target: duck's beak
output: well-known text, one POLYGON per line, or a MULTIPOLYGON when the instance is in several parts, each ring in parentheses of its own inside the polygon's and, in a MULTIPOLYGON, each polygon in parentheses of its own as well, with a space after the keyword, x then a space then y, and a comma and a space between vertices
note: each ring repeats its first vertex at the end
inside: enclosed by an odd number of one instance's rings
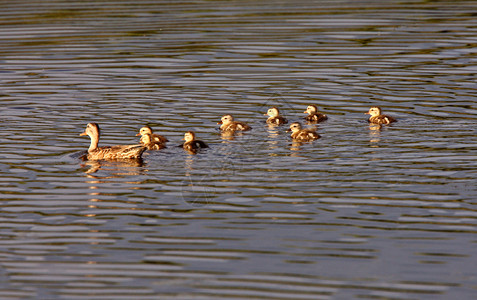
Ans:
POLYGON ((287 133, 293 131, 291 129, 287 129, 286 131, 287 133))
POLYGON ((269 115, 266 113, 262 115, 267 116, 269 115))
POLYGON ((136 136, 141 136, 141 133, 137 133, 139 134, 136 134, 136 136))
POLYGON ((86 136, 87 134, 88 133, 84 132, 79 135, 81 136, 86 136))
POLYGON ((220 121, 216 123, 219 125, 224 124, 222 123, 224 122, 220 121))
POLYGON ((365 112, 364 114, 369 114, 367 115, 371 114, 369 112, 365 112))

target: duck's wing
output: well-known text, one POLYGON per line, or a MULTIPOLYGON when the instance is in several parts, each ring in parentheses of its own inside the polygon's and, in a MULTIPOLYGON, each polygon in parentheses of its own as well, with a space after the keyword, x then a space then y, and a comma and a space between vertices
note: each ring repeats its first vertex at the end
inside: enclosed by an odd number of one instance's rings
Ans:
POLYGON ((197 147, 202 148, 208 148, 208 146, 205 142, 198 140, 196 140, 195 143, 197 147))
POLYGON ((251 128, 250 126, 242 122, 235 122, 235 130, 240 130, 244 131, 252 129, 251 128))
POLYGON ((390 116, 384 115, 382 115, 383 119, 387 122, 384 124, 388 124, 393 122, 397 122, 398 121, 394 118, 390 116))
POLYGON ((325 121, 328 119, 327 115, 323 114, 317 114, 318 117, 319 115, 319 119, 316 121, 320 122, 325 121))
POLYGON ((310 130, 303 130, 299 132, 298 132, 294 139, 301 141, 311 141, 320 138, 320 135, 314 131, 310 130))
POLYGON ((371 123, 378 124, 389 124, 393 122, 394 122, 398 121, 392 117, 385 115, 380 115, 378 116, 371 117, 368 121, 371 123))
POLYGON ((317 132, 313 131, 309 130, 311 131, 308 131, 308 137, 313 140, 317 139, 321 137, 317 132))
POLYGON ((325 115, 320 113, 316 113, 318 114, 309 115, 304 119, 309 122, 318 123, 326 120, 329 118, 325 115))
POLYGON ((317 113, 312 116, 313 121, 316 122, 321 122, 327 120, 328 118, 325 114, 317 113))
POLYGON ((138 144, 139 145, 125 145, 109 146, 101 147, 94 151, 88 154, 88 159, 125 159, 140 158, 142 154, 146 149, 146 147, 142 145, 138 144))
POLYGON ((154 134, 152 135, 153 141, 161 143, 165 143, 169 141, 168 140, 166 137, 156 134, 154 134))

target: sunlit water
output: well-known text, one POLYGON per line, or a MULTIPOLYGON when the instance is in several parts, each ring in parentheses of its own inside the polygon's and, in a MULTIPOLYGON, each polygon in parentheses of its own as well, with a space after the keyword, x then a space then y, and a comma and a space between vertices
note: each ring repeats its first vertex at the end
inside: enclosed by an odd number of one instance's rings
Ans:
POLYGON ((450 299, 475 299, 477 292, 476 250, 477 236, 477 164, 476 121, 477 21, 474 1, 269 1, 140 1, 103 1, 90 3, 65 1, 4 1, 0 5, 0 96, 2 129, 0 138, 1 244, 1 299, 450 299), (98 122, 102 129, 101 145, 137 143, 137 130, 146 123, 171 140, 167 149, 146 153, 142 162, 105 162, 83 161, 78 158, 89 145, 89 138, 79 136, 88 122, 98 122), (277 106, 290 121, 302 120, 307 104, 316 104, 330 119, 316 127, 322 138, 312 143, 293 145, 285 126, 268 129, 263 115, 270 106, 277 106), (253 126, 252 131, 232 138, 220 136, 216 123, 225 112, 253 126), (187 130, 192 130, 211 147, 193 156, 176 147, 187 130), (367 124, 365 112, 375 104, 400 121, 380 129, 367 124))

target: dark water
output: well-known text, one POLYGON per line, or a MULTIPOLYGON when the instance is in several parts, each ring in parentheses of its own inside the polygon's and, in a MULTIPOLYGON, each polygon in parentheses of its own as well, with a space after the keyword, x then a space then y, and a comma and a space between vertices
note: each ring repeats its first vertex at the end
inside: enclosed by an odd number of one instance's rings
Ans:
POLYGON ((2 130, 0 138, 1 246, 0 257, 1 299, 476 299, 477 295, 476 247, 477 241, 477 161, 476 122, 477 21, 474 1, 264 1, 105 1, 85 2, 63 1, 0 1, 0 94, 2 130), (102 125, 101 145, 137 143, 137 130, 146 123, 171 140, 167 149, 146 154, 142 163, 80 161, 77 156, 90 145, 87 138, 78 136, 92 120, 102 125), (264 125, 266 108, 277 105, 289 120, 300 120, 307 105, 316 104, 330 119, 317 127, 322 138, 310 144, 294 145, 283 127, 269 128, 264 125), (254 130, 231 140, 220 135, 216 123, 225 112, 251 124, 254 130), (385 112, 399 119, 397 124, 380 129, 368 126, 364 113, 372 105, 382 106, 385 112), (192 130, 211 147, 193 156, 176 147, 186 130, 192 130))

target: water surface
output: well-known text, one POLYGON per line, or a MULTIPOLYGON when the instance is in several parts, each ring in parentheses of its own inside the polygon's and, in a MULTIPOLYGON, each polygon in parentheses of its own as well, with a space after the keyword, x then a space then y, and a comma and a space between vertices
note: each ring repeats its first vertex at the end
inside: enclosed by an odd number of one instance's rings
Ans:
POLYGON ((18 1, 0 3, 0 91, 2 130, 0 141, 1 292, 1 299, 474 299, 477 294, 475 260, 477 211, 476 74, 477 21, 474 1, 267 1, 102 1, 91 3, 64 1, 18 1), (101 145, 135 144, 138 129, 146 123, 171 140, 167 149, 145 154, 143 161, 123 162, 81 161, 78 157, 88 147, 89 139, 79 136, 88 122, 98 122, 102 130, 101 145), (330 119, 316 127, 322 138, 315 142, 299 145, 292 143, 285 127, 267 128, 263 112, 276 105, 290 121, 302 120, 307 104, 316 104, 330 119), (221 136, 215 123, 227 112, 253 126, 252 131, 232 138, 221 136), (192 130, 211 147, 193 156, 176 147, 187 130, 192 130), (376 104, 400 121, 381 128, 369 126, 363 113, 376 104))

